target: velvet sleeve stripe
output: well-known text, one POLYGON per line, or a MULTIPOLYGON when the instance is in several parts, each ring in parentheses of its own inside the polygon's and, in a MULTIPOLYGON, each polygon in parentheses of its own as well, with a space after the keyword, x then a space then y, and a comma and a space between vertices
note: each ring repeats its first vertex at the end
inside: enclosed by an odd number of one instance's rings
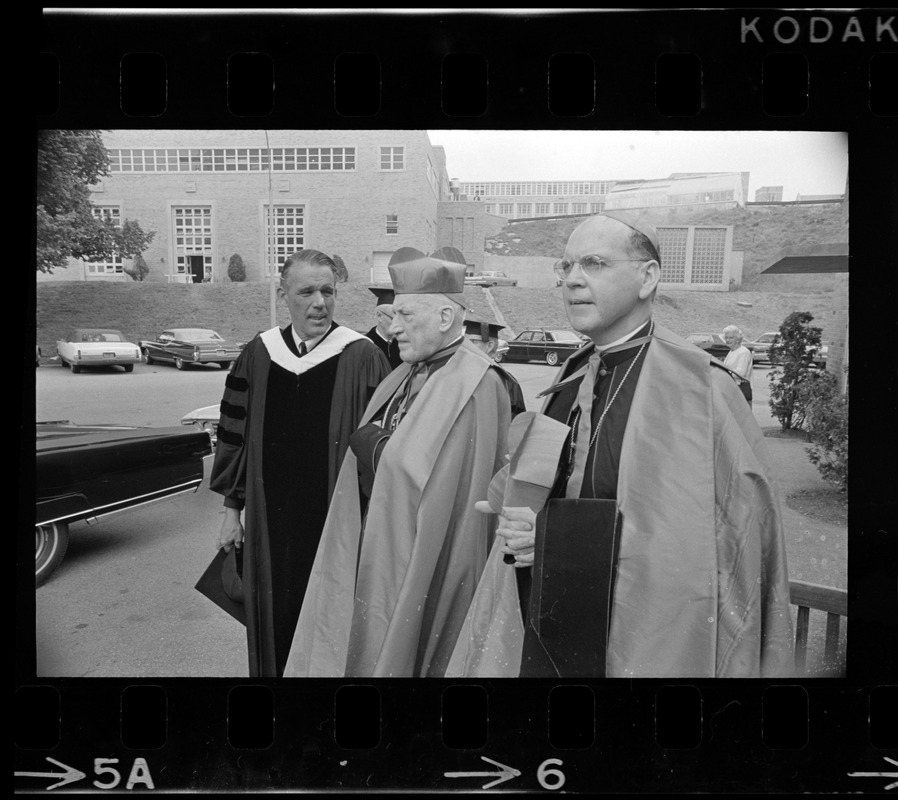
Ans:
POLYGON ((231 373, 229 373, 225 381, 225 387, 232 390, 232 391, 243 392, 247 391, 248 387, 248 381, 244 378, 238 377, 231 373))
POLYGON ((236 447, 242 447, 244 443, 244 437, 240 434, 226 430, 223 426, 219 425, 217 431, 217 437, 218 441, 236 447))
POLYGON ((223 399, 220 406, 220 414, 235 420, 245 420, 247 414, 245 406, 232 404, 223 399))

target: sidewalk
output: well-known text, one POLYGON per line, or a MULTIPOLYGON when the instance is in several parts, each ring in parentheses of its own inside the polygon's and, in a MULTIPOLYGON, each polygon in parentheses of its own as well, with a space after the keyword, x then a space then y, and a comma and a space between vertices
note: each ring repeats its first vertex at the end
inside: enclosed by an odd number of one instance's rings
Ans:
MULTIPOLYGON (((786 544, 789 578, 847 590, 848 531, 846 525, 820 520, 801 513, 789 507, 787 497, 802 490, 819 490, 837 492, 836 488, 824 480, 807 455, 808 444, 801 439, 765 437, 773 472, 776 478, 783 515, 783 522, 786 544)), ((837 664, 825 664, 824 648, 826 613, 812 610, 810 617, 807 669, 808 676, 817 677, 838 676, 845 663, 845 646, 847 638, 847 622, 842 620, 837 664)), ((771 416, 768 403, 769 393, 767 374, 770 368, 755 368, 752 379, 753 397, 752 410, 762 430, 781 427, 777 419, 771 416)), ((796 607, 792 607, 794 625, 797 612, 796 607)))

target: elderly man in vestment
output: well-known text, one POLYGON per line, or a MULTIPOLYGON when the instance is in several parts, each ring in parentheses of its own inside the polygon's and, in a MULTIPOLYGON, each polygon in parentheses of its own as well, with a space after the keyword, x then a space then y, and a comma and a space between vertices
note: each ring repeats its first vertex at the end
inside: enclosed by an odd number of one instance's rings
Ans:
POLYGON ((278 294, 289 310, 291 325, 264 331, 245 347, 225 381, 210 489, 224 496, 224 519, 216 546, 243 548, 243 575, 250 677, 281 677, 338 471, 353 433, 374 390, 391 369, 381 351, 365 336, 333 322, 337 277, 333 259, 315 250, 302 250, 289 257, 282 268, 278 294))
POLYGON ((393 327, 404 363, 383 381, 369 404, 342 468, 305 597, 285 675, 329 677, 442 677, 493 541, 491 519, 474 508, 507 455, 506 433, 512 414, 506 372, 463 336, 464 305, 464 265, 424 257, 388 266, 395 294, 393 327))
POLYGON ((611 211, 587 219, 572 232, 562 260, 554 266, 571 326, 592 341, 567 360, 556 381, 545 393, 544 415, 568 426, 543 508, 503 508, 497 532, 507 544, 501 549, 517 569, 517 583, 487 571, 472 616, 448 674, 538 677, 771 677, 791 674, 793 651, 786 558, 780 507, 763 435, 728 370, 716 359, 656 323, 650 314, 661 271, 657 232, 629 213, 611 211))

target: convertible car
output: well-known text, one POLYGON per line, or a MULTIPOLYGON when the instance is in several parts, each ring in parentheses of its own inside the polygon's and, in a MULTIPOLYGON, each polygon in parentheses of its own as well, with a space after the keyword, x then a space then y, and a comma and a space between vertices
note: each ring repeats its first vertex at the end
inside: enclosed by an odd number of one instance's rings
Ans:
POLYGON ((536 360, 543 361, 551 366, 563 363, 570 355, 578 350, 584 343, 583 339, 571 330, 528 329, 523 331, 514 339, 508 342, 508 351, 502 356, 496 355, 496 361, 523 362, 536 360))
POLYGON ((188 365, 214 363, 227 370, 243 349, 244 343, 226 340, 213 330, 196 328, 173 328, 165 330, 154 340, 142 340, 139 344, 148 365, 155 363, 173 363, 177 369, 184 370, 188 365))
POLYGON ((73 373, 78 373, 86 367, 122 366, 125 372, 133 372, 134 364, 141 361, 141 353, 138 345, 127 341, 120 331, 111 329, 87 328, 79 328, 71 331, 64 340, 57 340, 56 346, 61 365, 70 367, 73 373))
POLYGON ((35 574, 36 586, 43 584, 61 562, 68 546, 70 523, 81 520, 92 522, 101 517, 185 492, 196 491, 204 477, 203 459, 213 451, 208 433, 178 427, 146 428, 100 425, 77 425, 67 421, 37 422, 36 441, 36 535, 35 574))

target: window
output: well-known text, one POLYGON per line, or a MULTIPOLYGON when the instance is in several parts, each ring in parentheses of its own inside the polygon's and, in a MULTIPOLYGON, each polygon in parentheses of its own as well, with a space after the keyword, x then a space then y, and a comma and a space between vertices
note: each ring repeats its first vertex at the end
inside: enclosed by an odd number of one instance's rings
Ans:
POLYGON ((210 207, 175 207, 173 211, 173 226, 175 238, 175 264, 176 272, 182 274, 191 272, 191 257, 201 256, 203 260, 203 268, 212 268, 212 216, 210 207))
POLYGON ((494 204, 485 204, 485 212, 488 214, 493 214, 494 212, 494 204))
POLYGON ((587 203, 572 203, 572 214, 583 214, 587 213, 587 203))
MULTIPOLYGON (((113 254, 111 259, 92 260, 87 262, 87 275, 123 274, 123 258, 117 254, 113 254)), ((93 206, 91 210, 93 216, 104 221, 110 221, 117 228, 121 227, 121 211, 119 206, 93 206)))
POLYGON ((529 203, 518 203, 518 216, 529 216, 531 213, 532 205, 529 203))
POLYGON ((397 171, 404 170, 404 147, 380 147, 380 169, 386 171, 397 171))
POLYGON ((548 203, 536 203, 536 215, 547 215, 550 213, 549 209, 551 204, 548 203))
POLYGON ((391 235, 399 234, 399 228, 398 215, 393 214, 393 215, 388 214, 385 219, 386 221, 386 234, 391 235))
POLYGON ((271 263, 276 264, 279 273, 286 258, 304 247, 304 206, 274 206, 271 218, 268 214, 269 208, 266 204, 264 211, 265 215, 263 225, 268 228, 265 238, 267 255, 266 268, 266 273, 271 263))
MULTIPOLYGON (((127 149, 109 150, 110 172, 195 172, 234 171, 267 172, 269 165, 269 150, 265 148, 210 148, 206 149, 163 149, 151 150, 127 149)), ((355 147, 291 147, 287 148, 272 148, 270 153, 272 171, 355 171, 355 147)))
POLYGON ((554 214, 568 214, 568 203, 554 203, 554 214))
POLYGON ((511 216, 513 212, 513 203, 499 203, 499 213, 504 216, 511 216))
POLYGON ((595 214, 603 212, 604 205, 603 203, 590 203, 590 213, 595 214))

